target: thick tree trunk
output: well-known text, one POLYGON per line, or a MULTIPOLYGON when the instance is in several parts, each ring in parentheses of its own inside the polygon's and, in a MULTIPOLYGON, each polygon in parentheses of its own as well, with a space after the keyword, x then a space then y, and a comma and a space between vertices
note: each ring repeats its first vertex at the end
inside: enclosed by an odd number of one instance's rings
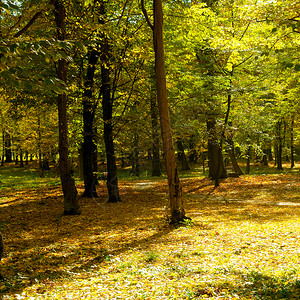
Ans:
MULTIPOLYGON (((110 69, 110 59, 111 55, 107 36, 103 33, 100 40, 101 52, 100 60, 101 58, 101 81, 102 107, 103 111, 104 131, 104 137, 106 153, 107 163, 107 185, 109 197, 108 202, 120 202, 121 200, 119 193, 117 171, 113 137, 112 114, 113 104, 113 100, 111 96, 110 69)), ((101 22, 105 23, 104 22, 105 14, 106 16, 105 10, 104 1, 102 0, 100 4, 100 13, 102 17, 101 22)))
POLYGON ((222 178, 226 178, 227 177, 226 170, 224 164, 222 152, 221 148, 219 144, 218 139, 216 135, 216 121, 213 117, 213 119, 208 119, 206 123, 207 123, 208 141, 208 155, 209 177, 217 181, 222 178))
POLYGON ((180 160, 182 164, 182 170, 190 170, 190 168, 188 163, 187 158, 184 151, 184 148, 182 140, 179 140, 176 142, 178 151, 178 155, 180 158, 180 160))
POLYGON ((89 55, 88 65, 87 72, 85 80, 85 87, 82 104, 83 104, 83 124, 84 122, 83 131, 82 158, 83 165, 84 191, 83 196, 89 198, 98 197, 96 190, 97 176, 97 147, 94 142, 95 138, 94 127, 94 121, 96 105, 93 96, 93 87, 95 70, 95 66, 98 60, 100 54, 97 50, 92 50, 89 55))
POLYGON ((163 39, 163 21, 162 0, 154 0, 154 17, 153 36, 155 56, 155 74, 156 80, 157 98, 159 113, 163 146, 165 157, 167 175, 168 179, 171 219, 171 223, 178 223, 184 221, 185 217, 185 213, 181 187, 178 175, 176 163, 175 152, 173 145, 171 130, 167 97, 164 50, 163 39))
MULTIPOLYGON (((69 215, 80 214, 79 201, 78 203, 77 191, 74 180, 71 175, 71 171, 70 166, 68 155, 68 143, 67 108, 67 97, 66 93, 58 94, 57 101, 58 108, 59 130, 59 159, 60 175, 62 187, 64 198, 64 214, 69 215)), ((57 29, 58 39, 62 41, 66 39, 66 33, 65 16, 66 18, 65 8, 61 0, 56 0, 54 3, 54 12, 57 29)), ((65 59, 60 59, 58 63, 57 70, 57 77, 67 83, 67 65, 65 59)))

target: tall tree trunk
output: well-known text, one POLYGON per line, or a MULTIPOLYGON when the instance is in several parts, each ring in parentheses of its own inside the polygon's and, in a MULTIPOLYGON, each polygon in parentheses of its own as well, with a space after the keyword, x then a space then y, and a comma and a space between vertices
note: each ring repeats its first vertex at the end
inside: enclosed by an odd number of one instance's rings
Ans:
POLYGON ((138 135, 136 134, 134 134, 133 146, 133 150, 131 155, 132 163, 132 169, 130 173, 134 176, 135 176, 139 177, 140 173, 139 162, 139 157, 138 140, 138 135))
POLYGON ((178 223, 183 221, 186 219, 182 194, 182 188, 179 179, 177 169, 175 153, 172 138, 170 122, 167 95, 165 67, 164 45, 163 43, 163 21, 162 0, 153 0, 154 24, 153 26, 150 22, 148 16, 144 8, 144 4, 142 0, 142 9, 148 23, 153 31, 153 38, 155 57, 155 73, 157 94, 157 98, 163 146, 165 157, 166 169, 168 180, 170 205, 171 223, 178 223))
POLYGON ((5 161, 9 163, 13 161, 12 156, 11 141, 11 137, 9 133, 5 132, 5 161))
POLYGON ((277 122, 277 145, 278 149, 277 158, 277 169, 279 170, 283 170, 282 163, 282 146, 283 148, 282 142, 283 144, 281 134, 282 120, 281 120, 277 122))
POLYGON ((24 167, 23 152, 22 148, 20 148, 20 167, 24 167))
MULTIPOLYGON (((79 201, 78 202, 77 191, 73 177, 72 179, 70 164, 68 154, 68 143, 67 108, 67 97, 66 93, 60 93, 57 98, 58 111, 59 127, 59 159, 60 175, 62 187, 64 198, 64 214, 69 215, 80 214, 79 201)), ((66 39, 66 26, 65 21, 66 15, 65 8, 61 0, 55 0, 54 5, 54 12, 57 29, 58 39, 62 41, 66 39)), ((57 72, 58 78, 67 83, 67 65, 65 59, 61 59, 58 61, 57 72)))
POLYGON ((2 143, 3 141, 2 148, 2 155, 1 166, 4 166, 5 152, 5 131, 3 128, 2 135, 2 143))
POLYGON ((221 148, 219 144, 218 139, 216 135, 216 120, 213 118, 206 120, 207 125, 208 139, 208 159, 209 173, 209 177, 217 181, 222 178, 226 178, 227 177, 226 170, 224 164, 222 152, 221 148))
MULTIPOLYGON (((120 202, 121 200, 119 193, 117 171, 113 137, 112 114, 113 104, 113 100, 111 96, 110 68, 110 61, 111 55, 109 45, 108 38, 103 32, 100 40, 101 52, 101 81, 102 107, 103 111, 104 131, 104 138, 106 151, 107 165, 107 185, 109 197, 108 202, 120 202)), ((103 0, 101 0, 100 5, 101 22, 104 24, 104 20, 106 15, 105 9, 105 5, 103 0)))
POLYGON ((87 72, 85 80, 85 87, 82 104, 83 106, 83 135, 82 154, 83 170, 84 186, 85 190, 84 191, 83 196, 89 198, 98 197, 96 190, 97 176, 97 147, 95 144, 94 121, 96 106, 95 101, 93 97, 93 89, 95 69, 100 53, 96 50, 92 50, 89 54, 88 65, 87 72))
POLYGON ((228 153, 231 161, 234 173, 238 175, 243 175, 243 173, 238 164, 235 153, 234 148, 234 143, 231 137, 227 138, 228 147, 228 153))
POLYGON ((161 176, 160 158, 159 149, 159 132, 158 117, 158 113, 157 104, 155 100, 156 98, 156 94, 154 90, 152 88, 152 81, 156 82, 155 81, 155 74, 153 74, 153 81, 151 75, 151 85, 150 106, 151 115, 152 135, 152 176, 161 176))
POLYGON ((182 140, 179 139, 176 143, 177 145, 178 153, 180 157, 180 160, 182 164, 182 170, 190 170, 190 168, 188 164, 187 158, 184 151, 184 146, 182 140))
POLYGON ((246 169, 246 174, 250 174, 250 169, 251 153, 251 145, 248 145, 247 154, 246 169))
POLYGON ((295 165, 294 156, 294 136, 293 132, 294 128, 294 117, 292 117, 291 125, 290 134, 290 145, 291 161, 291 167, 292 169, 295 165))

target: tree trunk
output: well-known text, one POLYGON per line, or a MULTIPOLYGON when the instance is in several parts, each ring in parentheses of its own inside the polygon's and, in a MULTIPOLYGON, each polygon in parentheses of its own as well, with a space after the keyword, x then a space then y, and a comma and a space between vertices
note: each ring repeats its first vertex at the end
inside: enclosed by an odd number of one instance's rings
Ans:
POLYGON ((291 167, 292 169, 295 165, 294 156, 294 136, 293 132, 294 128, 294 117, 291 122, 290 137, 290 145, 291 161, 291 167))
MULTIPOLYGON (((74 180, 71 175, 71 171, 70 166, 68 155, 68 143, 67 108, 67 97, 66 93, 60 93, 57 98, 59 126, 59 159, 60 175, 62 187, 64 198, 64 215, 71 215, 80 214, 79 201, 78 203, 77 191, 74 180)), ((54 3, 54 12, 57 29, 58 40, 64 41, 66 37, 66 28, 65 19, 66 15, 65 8, 61 0, 56 0, 54 3)), ((61 59, 58 61, 57 72, 58 78, 67 83, 67 65, 65 59, 61 59)))
POLYGON ((20 167, 24 167, 23 152, 22 148, 20 148, 20 167))
MULTIPOLYGON (((106 151, 107 165, 107 185, 109 197, 108 202, 119 202, 121 201, 119 193, 117 171, 113 137, 112 114, 113 104, 113 100, 111 96, 110 69, 110 59, 111 55, 110 52, 108 39, 104 32, 100 40, 101 52, 101 81, 102 107, 103 111, 104 131, 104 138, 106 151)), ((100 3, 100 13, 102 17, 100 21, 104 23, 104 19, 106 15, 104 3, 103 0, 100 3)))
MULTIPOLYGON (((158 117, 158 113, 157 104, 155 100, 156 96, 156 94, 153 90, 151 85, 150 106, 151 115, 152 135, 152 176, 161 176, 160 158, 159 149, 159 132, 158 117)), ((151 84, 153 80, 154 82, 155 80, 155 75, 152 81, 152 75, 151 77, 151 84)))
POLYGON ((163 21, 162 0, 154 0, 153 4, 154 16, 153 37, 155 56, 155 74, 156 80, 157 98, 159 113, 163 146, 165 157, 167 175, 168 179, 171 219, 171 223, 178 223, 184 221, 185 217, 185 213, 182 195, 182 188, 179 180, 176 163, 175 152, 173 145, 171 130, 167 97, 166 79, 165 70, 164 43, 163 45, 163 21))
POLYGON ((239 176, 239 175, 243 175, 243 173, 238 164, 235 153, 234 148, 234 143, 231 137, 227 139, 227 142, 229 146, 228 152, 232 165, 234 173, 239 176))
POLYGON ((5 132, 5 161, 9 163, 13 161, 12 158, 11 141, 11 137, 9 133, 5 132))
POLYGON ((97 147, 94 142, 95 137, 94 128, 94 121, 96 105, 93 96, 93 86, 94 82, 95 66, 98 60, 99 56, 99 52, 96 50, 92 50, 89 55, 88 65, 87 72, 85 80, 85 87, 82 104, 83 104, 83 135, 82 154, 83 170, 84 186, 85 190, 84 191, 83 196, 89 198, 98 197, 96 190, 97 176, 97 147))
POLYGON ((283 170, 282 163, 282 139, 281 134, 282 120, 281 120, 277 122, 277 145, 278 149, 277 158, 277 169, 279 170, 283 170))
POLYGON ((250 145, 248 146, 247 155, 246 170, 246 174, 250 174, 250 168, 251 152, 251 147, 250 145))
POLYGON ((209 176, 210 178, 215 180, 218 182, 219 179, 228 177, 227 176, 226 171, 224 164, 222 152, 221 148, 219 144, 218 139, 216 135, 216 120, 213 118, 207 120, 208 142, 208 156, 209 176))
POLYGON ((187 158, 184 151, 184 147, 182 141, 183 140, 178 140, 176 144, 177 144, 178 153, 180 157, 180 160, 182 164, 182 170, 190 170, 190 168, 188 164, 187 158))
POLYGON ((140 173, 139 162, 139 157, 138 140, 138 135, 136 134, 134 134, 134 143, 133 148, 134 148, 131 155, 132 165, 132 169, 130 173, 134 176, 135 176, 139 177, 140 173))
MULTIPOLYGON (((4 248, 3 237, 1 233, 0 234, 0 262, 3 257, 4 255, 4 248)), ((0 280, 3 281, 4 279, 4 278, 0 273, 0 280)))

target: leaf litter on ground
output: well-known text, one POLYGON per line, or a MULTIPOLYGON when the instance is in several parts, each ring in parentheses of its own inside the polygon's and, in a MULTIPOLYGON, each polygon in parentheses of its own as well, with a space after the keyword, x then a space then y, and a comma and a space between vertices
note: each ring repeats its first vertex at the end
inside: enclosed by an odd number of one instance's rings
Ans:
MULTIPOLYGON (((82 214, 78 216, 62 216, 63 197, 59 185, 50 188, 20 189, 16 194, 8 190, 0 202, 0 225, 5 238, 5 256, 1 263, 1 271, 6 280, 0 284, 3 299, 229 299, 300 299, 299 243, 300 229, 300 197, 299 174, 289 175, 274 175, 244 176, 224 180, 219 188, 214 188, 213 183, 205 178, 194 178, 182 180, 184 198, 186 202, 186 214, 193 219, 180 226, 168 226, 167 219, 168 196, 166 182, 162 180, 141 182, 120 180, 120 191, 123 202, 115 204, 106 202, 107 195, 104 182, 97 187, 100 197, 94 199, 80 198, 82 214)), ((78 185, 79 194, 83 192, 83 185, 78 185)))

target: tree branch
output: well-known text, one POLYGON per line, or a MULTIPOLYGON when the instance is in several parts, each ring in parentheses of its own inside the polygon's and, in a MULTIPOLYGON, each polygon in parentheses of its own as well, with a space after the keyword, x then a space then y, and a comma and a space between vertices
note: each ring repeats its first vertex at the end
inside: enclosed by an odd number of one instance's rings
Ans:
POLYGON ((32 18, 26 25, 26 26, 19 31, 14 35, 14 37, 18 37, 20 36, 27 31, 30 27, 42 13, 41 11, 39 12, 37 12, 32 18))
POLYGON ((149 27, 153 30, 154 30, 154 27, 150 20, 147 12, 144 5, 144 0, 141 0, 141 8, 144 16, 149 27))

